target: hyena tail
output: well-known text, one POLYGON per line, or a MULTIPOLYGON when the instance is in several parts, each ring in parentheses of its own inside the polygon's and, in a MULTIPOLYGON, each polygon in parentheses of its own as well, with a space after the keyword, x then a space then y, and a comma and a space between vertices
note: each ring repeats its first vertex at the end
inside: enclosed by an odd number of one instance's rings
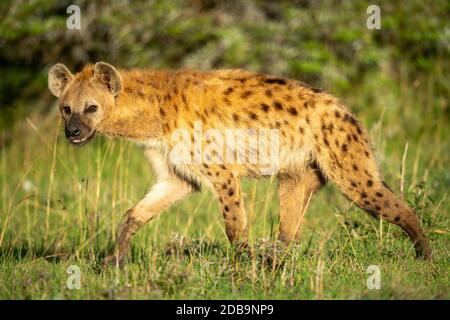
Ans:
POLYGON ((415 247, 417 256, 426 259, 430 259, 431 253, 427 238, 414 211, 401 201, 384 182, 379 172, 367 134, 363 127, 349 112, 342 108, 333 111, 334 120, 330 123, 325 123, 325 119, 330 117, 319 117, 316 123, 320 124, 317 128, 313 128, 314 137, 316 142, 315 154, 318 162, 324 174, 337 185, 346 197, 376 218, 381 218, 399 226, 408 234, 415 247))

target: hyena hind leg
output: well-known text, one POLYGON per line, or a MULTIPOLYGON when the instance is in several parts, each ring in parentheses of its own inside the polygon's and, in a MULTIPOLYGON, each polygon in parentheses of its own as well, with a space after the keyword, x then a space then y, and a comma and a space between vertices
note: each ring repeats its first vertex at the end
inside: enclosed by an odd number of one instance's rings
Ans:
POLYGON ((414 211, 397 198, 391 190, 385 186, 385 183, 381 181, 375 181, 371 187, 368 187, 366 181, 366 188, 360 194, 353 198, 356 204, 377 218, 380 218, 397 225, 403 229, 408 235, 414 245, 417 257, 421 257, 425 259, 431 259, 431 250, 429 246, 427 238, 414 211))
POLYGON ((431 250, 426 236, 414 211, 397 198, 394 194, 386 185, 382 179, 376 164, 375 158, 369 145, 367 135, 360 124, 351 115, 344 117, 343 129, 348 133, 342 136, 342 141, 336 140, 336 149, 332 143, 325 144, 325 148, 317 149, 318 161, 323 172, 337 185, 347 198, 375 217, 383 219, 399 226, 407 233, 414 245, 417 256, 427 259, 431 258, 431 250))
POLYGON ((280 217, 279 232, 279 240, 286 244, 299 239, 302 220, 310 200, 315 193, 325 184, 325 180, 319 170, 315 165, 311 165, 301 174, 293 176, 280 174, 278 177, 278 190, 280 206, 279 213, 280 217))

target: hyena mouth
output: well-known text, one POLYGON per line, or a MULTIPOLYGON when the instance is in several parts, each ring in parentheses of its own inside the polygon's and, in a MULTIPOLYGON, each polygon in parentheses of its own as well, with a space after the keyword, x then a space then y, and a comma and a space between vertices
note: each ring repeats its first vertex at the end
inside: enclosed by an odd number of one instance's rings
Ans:
POLYGON ((74 145, 79 146, 85 145, 87 143, 95 136, 96 131, 94 130, 92 133, 87 136, 86 137, 77 139, 78 138, 73 138, 69 139, 69 142, 74 145))

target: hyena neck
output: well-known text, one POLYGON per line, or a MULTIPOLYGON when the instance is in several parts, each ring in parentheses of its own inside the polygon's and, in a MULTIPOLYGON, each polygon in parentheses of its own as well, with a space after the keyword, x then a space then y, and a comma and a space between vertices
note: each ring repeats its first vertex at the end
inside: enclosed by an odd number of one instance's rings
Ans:
POLYGON ((148 80, 157 71, 142 71, 133 70, 129 71, 121 71, 123 85, 121 93, 115 98, 115 106, 109 113, 102 125, 101 132, 107 135, 124 137, 139 143, 145 143, 149 141, 156 141, 161 139, 163 135, 163 130, 164 120, 159 110, 165 108, 165 94, 164 89, 158 87, 154 81, 148 80))

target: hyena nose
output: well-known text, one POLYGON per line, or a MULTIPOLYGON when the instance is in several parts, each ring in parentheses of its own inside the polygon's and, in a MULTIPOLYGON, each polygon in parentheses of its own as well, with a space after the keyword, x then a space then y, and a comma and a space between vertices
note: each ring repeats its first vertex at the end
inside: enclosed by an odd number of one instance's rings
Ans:
POLYGON ((78 136, 80 134, 81 130, 79 128, 75 128, 72 133, 73 136, 78 136))
POLYGON ((66 137, 76 136, 80 135, 81 131, 81 129, 79 128, 66 128, 65 131, 66 137))

